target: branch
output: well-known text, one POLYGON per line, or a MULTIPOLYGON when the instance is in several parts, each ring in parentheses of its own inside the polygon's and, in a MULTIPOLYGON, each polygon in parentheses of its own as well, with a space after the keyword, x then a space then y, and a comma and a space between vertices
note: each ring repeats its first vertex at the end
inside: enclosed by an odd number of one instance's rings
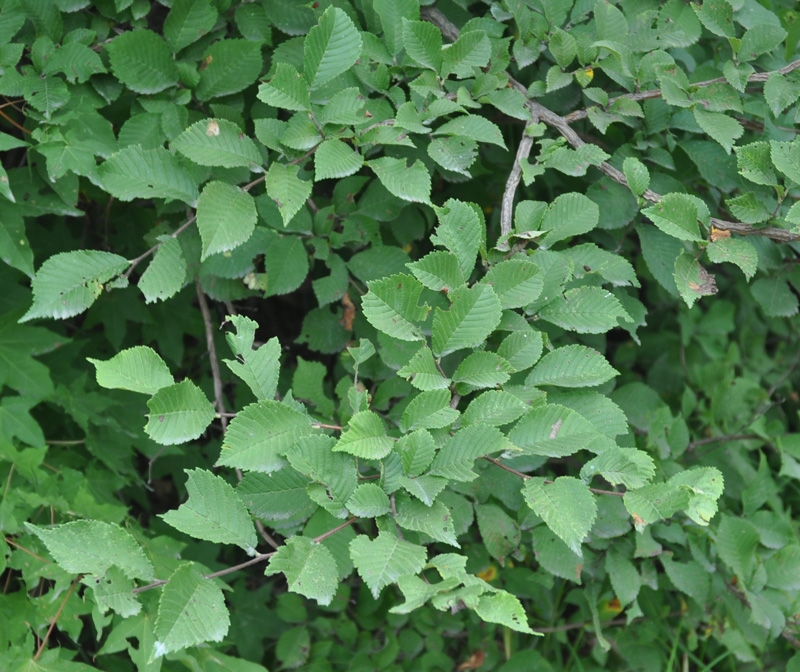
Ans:
MULTIPOLYGON (((759 73, 755 73, 747 78, 747 83, 765 82, 772 74, 779 74, 784 75, 796 69, 800 68, 800 60, 796 60, 780 69, 759 73)), ((637 102, 649 99, 660 98, 662 95, 662 89, 651 89, 644 91, 620 95, 609 100, 606 107, 621 99, 630 99, 637 102)), ((717 78, 689 84, 691 88, 704 88, 719 83, 727 83, 726 77, 719 77, 717 78)), ((583 119, 588 116, 588 109, 583 109, 565 115, 565 120, 569 123, 583 119)))
MULTIPOLYGON (((507 466, 498 460, 489 456, 485 456, 482 458, 513 474, 526 480, 532 478, 531 476, 507 466)), ((606 495, 624 497, 625 493, 623 492, 613 491, 594 488, 589 487, 591 493, 606 495)), ((550 484, 554 484, 554 481, 546 479, 543 482, 548 485, 550 484)))
MULTIPOLYGON (((275 552, 258 554, 249 560, 239 564, 208 574, 203 574, 204 578, 209 579, 216 578, 259 563, 273 556, 275 552)), ((312 543, 318 543, 354 523, 358 519, 354 517, 334 528, 312 539, 312 543)), ((156 580, 149 584, 133 589, 133 594, 137 594, 166 584, 170 581, 168 580, 156 580)))
POLYGON ((79 574, 73 581, 66 595, 62 601, 32 661, 37 661, 45 648, 53 630, 58 620, 67 601, 73 592, 78 582, 83 578, 84 574, 79 574))
MULTIPOLYGON (((162 242, 160 241, 155 245, 138 257, 129 261, 130 267, 123 273, 121 277, 128 279, 136 266, 154 253, 161 246, 162 242)), ((175 238, 179 235, 195 222, 196 218, 196 214, 193 214, 188 220, 171 234, 170 238, 175 238)))
MULTIPOLYGON (((520 92, 528 99, 526 104, 533 117, 556 129, 574 149, 586 144, 570 126, 567 118, 560 116, 528 96, 527 88, 506 71, 506 75, 512 88, 520 92)), ((800 235, 777 227, 755 228, 747 224, 711 217, 709 222, 712 227, 741 235, 755 235, 764 236, 778 242, 791 242, 800 241, 800 235)), ((438 27, 444 36, 453 41, 458 38, 459 30, 438 10, 424 7, 420 15, 438 27)), ((630 188, 623 173, 606 162, 602 162, 597 168, 624 187, 630 188)), ((661 195, 647 188, 642 197, 650 203, 657 203, 662 199, 661 195)), ((782 74, 800 67, 800 61, 796 61, 782 69, 775 71, 782 74)), ((713 83, 725 81, 723 77, 694 84, 692 86, 707 86, 713 83)), ((771 73, 758 73, 751 77, 762 77, 752 81, 761 81, 769 76, 771 73)))
MULTIPOLYGON (((593 626, 593 621, 582 622, 567 624, 559 626, 540 628, 534 628, 534 632, 547 634, 550 633, 564 632, 576 629, 581 629, 593 626)), ((615 626, 628 625, 629 621, 626 617, 623 617, 601 623, 602 627, 611 627, 615 626)), ((682 615, 684 611, 676 611, 668 614, 667 618, 670 618, 682 615)), ((631 623, 640 621, 647 618, 643 616, 634 619, 631 623)))
POLYGON ((763 440, 763 438, 755 434, 735 434, 733 435, 726 435, 707 438, 690 442, 687 447, 687 450, 692 450, 700 446, 723 442, 743 440, 763 440))
POLYGON ((195 281, 197 294, 199 305, 203 319, 206 339, 211 366, 216 405, 219 414, 223 432, 227 430, 227 417, 224 402, 221 374, 214 341, 214 332, 209 307, 203 290, 200 283, 199 276, 195 281))
POLYGON ((518 146, 516 155, 512 169, 507 180, 505 189, 502 198, 501 215, 500 219, 501 225, 501 237, 506 236, 511 233, 513 226, 513 209, 515 194, 520 181, 522 171, 521 167, 522 161, 528 160, 533 144, 533 138, 528 134, 528 130, 532 124, 537 123, 538 119, 535 116, 525 127, 522 138, 518 146))

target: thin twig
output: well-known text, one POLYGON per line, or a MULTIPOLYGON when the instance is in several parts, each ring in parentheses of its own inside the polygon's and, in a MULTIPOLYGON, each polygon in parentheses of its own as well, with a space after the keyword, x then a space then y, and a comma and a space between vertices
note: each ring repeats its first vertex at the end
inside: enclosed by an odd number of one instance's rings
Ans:
POLYGON ((372 130, 379 127, 384 126, 393 126, 395 123, 395 119, 386 119, 386 120, 372 124, 364 129, 360 130, 358 134, 363 135, 372 130))
POLYGON ((320 145, 318 144, 309 150, 302 156, 296 159, 294 159, 288 162, 287 165, 296 165, 302 163, 310 157, 316 152, 320 145))
POLYGON ((252 188, 257 185, 265 181, 266 177, 266 173, 258 178, 240 188, 242 189, 242 191, 248 192, 252 188))
MULTIPOLYGON (((506 465, 494 458, 487 456, 482 458, 501 468, 513 474, 526 480, 532 478, 530 475, 516 470, 506 465)), ((597 494, 624 497, 625 493, 623 492, 613 491, 594 488, 589 487, 590 492, 597 494)), ((548 479, 544 479, 544 484, 549 485, 554 484, 554 481, 548 479)))
POLYGON ((22 546, 18 544, 8 537, 4 537, 5 542, 30 555, 40 561, 46 564, 51 564, 50 561, 42 557, 22 546))
POLYGON ((255 519, 256 528, 259 534, 265 541, 269 545, 276 550, 279 548, 279 544, 275 540, 267 531, 260 519, 255 519))
POLYGON ((316 428, 329 429, 338 431, 342 431, 343 427, 339 425, 328 424, 320 423, 312 423, 312 427, 316 428))
POLYGON ((735 434, 731 435, 726 435, 707 438, 690 442, 687 447, 687 450, 692 450, 698 447, 711 444, 725 442, 743 440, 763 440, 763 438, 755 434, 735 434))
POLYGON ((518 146, 512 169, 507 180, 501 203, 501 236, 506 236, 511 233, 513 226, 513 210, 515 195, 517 189, 520 181, 522 170, 522 162, 527 160, 530 154, 533 144, 533 137, 527 134, 531 125, 538 122, 538 119, 534 119, 525 126, 522 137, 518 146))
MULTIPOLYGON (((123 273, 121 277, 128 279, 136 266, 154 253, 162 244, 161 240, 158 243, 139 256, 134 259, 129 261, 130 267, 123 273)), ((188 220, 171 234, 170 238, 175 238, 188 228, 196 221, 196 214, 193 214, 188 220)))
POLYGON ((81 439, 79 440, 47 440, 44 442, 48 445, 57 446, 70 446, 81 445, 85 444, 85 439, 81 439))
POLYGON ((67 601, 73 592, 77 584, 85 574, 79 574, 73 581, 66 595, 62 601, 32 661, 37 661, 45 648, 53 630, 60 616, 67 601))
POLYGON ((219 413, 223 432, 227 430, 227 420, 224 401, 221 373, 216 351, 214 339, 214 329, 208 303, 201 285, 199 277, 197 277, 195 282, 198 301, 204 324, 207 346, 211 365, 216 406, 219 413))
MULTIPOLYGON (((637 102, 662 97, 662 89, 651 89, 646 91, 624 94, 610 99, 605 107, 607 108, 615 102, 622 99, 629 99, 637 102)), ((797 69, 800 68, 800 60, 797 60, 777 70, 758 73, 748 76, 747 83, 760 82, 764 82, 773 74, 779 74, 784 75, 797 69)), ((727 83, 725 76, 690 84, 688 85, 692 88, 704 88, 719 83, 727 83)), ((564 119, 569 123, 583 119, 588 116, 588 109, 583 109, 565 115, 564 119)))
MULTIPOLYGON (((208 574, 203 574, 203 578, 210 579, 225 575, 253 565, 268 559, 273 556, 275 552, 258 554, 249 560, 239 564, 208 574)), ((330 536, 349 526, 358 519, 354 516, 343 523, 312 539, 312 543, 319 543, 330 536)), ((136 594, 162 586, 169 582, 168 578, 167 580, 156 580, 146 585, 135 588, 132 592, 136 594)))
MULTIPOLYGON (((590 627, 593 627, 593 620, 556 626, 540 628, 534 628, 534 632, 545 634, 563 632, 590 627)), ((621 617, 607 622, 600 623, 602 627, 611 627, 625 625, 629 623, 627 617, 621 617)), ((684 611, 675 611, 667 615, 667 619, 682 615, 684 611)), ((630 622, 637 622, 647 617, 641 616, 630 622)))

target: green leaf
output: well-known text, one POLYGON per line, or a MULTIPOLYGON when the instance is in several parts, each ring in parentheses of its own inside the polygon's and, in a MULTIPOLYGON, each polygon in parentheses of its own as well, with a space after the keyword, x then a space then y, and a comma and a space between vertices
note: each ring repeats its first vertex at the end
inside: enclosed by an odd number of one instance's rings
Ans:
POLYGON ((261 164, 262 160, 254 142, 248 137, 242 134, 238 126, 232 122, 225 119, 206 119, 197 122, 189 127, 171 142, 171 147, 199 165, 208 166, 234 167, 241 166, 248 167, 261 164))
MULTIPOLYGON (((432 243, 446 247, 455 256, 464 278, 469 278, 474 268, 476 259, 482 240, 483 231, 481 222, 475 210, 467 203, 450 198, 445 204, 445 208, 437 212, 439 224, 431 238, 432 243)), ((425 259, 431 257, 427 266, 427 273, 458 280, 461 276, 452 272, 448 258, 428 255, 425 259)), ((419 269, 421 262, 409 266, 414 273, 414 267, 419 269)), ((442 289, 445 287, 430 287, 434 289, 442 289)))
POLYGON ((269 399, 246 406, 229 424, 217 466, 228 466, 248 470, 270 473, 279 469, 285 464, 282 456, 302 438, 313 432, 311 417, 283 403, 269 399))
POLYGON ((271 558, 265 572, 266 577, 282 572, 286 575, 289 590, 315 600, 321 605, 326 606, 330 604, 339 586, 337 566, 333 556, 326 546, 314 542, 306 537, 293 536, 286 541, 271 558))
POLYGON ((517 597, 505 591, 481 596, 474 610, 482 620, 492 623, 497 623, 515 631, 530 634, 538 634, 531 630, 527 623, 527 618, 524 608, 517 597))
POLYGON ((752 279, 757 269, 758 261, 758 255, 756 249, 749 241, 738 238, 723 238, 708 244, 706 251, 710 260, 714 263, 729 262, 734 264, 740 268, 748 280, 752 279))
POLYGON ((506 360, 515 371, 523 371, 534 365, 539 359, 543 351, 543 338, 541 332, 530 329, 514 331, 502 341, 497 350, 498 354, 506 360))
POLYGON ((434 458, 429 471, 431 475, 440 476, 459 481, 470 481, 476 479, 478 475, 472 470, 475 459, 498 452, 513 451, 515 447, 498 428, 482 424, 474 424, 457 431, 453 436, 448 438, 434 458))
POLYGON ((260 44, 246 39, 225 39, 213 43, 208 49, 204 61, 206 67, 200 72, 200 79, 195 91, 197 98, 203 101, 236 93, 243 90, 256 81, 262 70, 263 64, 260 44))
POLYGON ((230 370, 246 383, 258 400, 266 400, 273 399, 277 390, 278 375, 280 366, 279 359, 281 350, 278 340, 274 337, 256 349, 253 348, 257 323, 249 318, 237 315, 233 315, 227 319, 234 324, 236 335, 230 332, 226 333, 226 339, 237 360, 223 360, 230 370))
POLYGON ((216 9, 212 5, 210 0, 174 0, 169 13, 164 22, 163 28, 164 36, 173 52, 176 53, 200 39, 212 29, 216 23, 218 14, 216 9))
POLYGON ((430 466, 435 454, 435 446, 432 435, 426 430, 420 429, 405 435, 398 440, 396 448, 400 456, 404 472, 409 477, 414 478, 422 474, 430 466))
POLYGON ((491 45, 485 32, 478 30, 462 31, 457 40, 443 49, 442 56, 441 76, 445 77, 453 72, 457 78, 466 78, 474 75, 474 68, 481 68, 487 65, 491 56, 491 45))
POLYGON ((586 485, 576 478, 563 476, 558 478, 551 484, 546 484, 543 478, 530 478, 526 480, 523 492, 526 503, 536 514, 540 516, 551 530, 564 541, 571 550, 582 557, 581 543, 591 529, 597 516, 597 504, 594 496, 586 485))
POLYGON ((400 430, 405 433, 418 429, 434 429, 445 428, 457 420, 460 415, 458 411, 450 407, 451 395, 448 389, 436 389, 422 392, 413 398, 403 412, 400 424, 400 430))
POLYGON ((391 53, 396 56, 400 54, 403 46, 402 33, 404 22, 409 20, 418 21, 420 15, 419 10, 419 0, 374 0, 374 9, 380 19, 384 34, 384 38, 391 53))
POLYGON ((452 304, 450 311, 444 311, 440 308, 436 309, 433 320, 432 335, 432 348, 435 355, 441 357, 461 349, 473 348, 481 344, 499 324, 502 310, 499 300, 491 287, 479 284, 470 289, 463 287, 449 294, 452 304))
POLYGON ((590 387, 604 383, 619 374, 600 353, 588 347, 579 345, 567 345, 549 352, 540 360, 526 380, 527 385, 556 385, 562 387, 590 387))
POLYGON ((86 359, 95 366, 97 382, 101 387, 111 389, 124 389, 151 395, 164 387, 174 385, 174 379, 166 364, 157 353, 147 346, 134 346, 118 353, 110 359, 105 361, 90 358, 86 359))
POLYGON ((434 130, 434 136, 445 135, 467 138, 480 143, 494 144, 506 150, 502 134, 498 126, 482 116, 467 114, 455 118, 434 130))
POLYGON ((767 278, 761 278, 753 283, 750 288, 753 296, 764 312, 768 317, 791 317, 798 313, 798 298, 792 291, 786 280, 779 275, 767 278))
POLYGON ((575 276, 579 278, 583 274, 594 274, 615 286, 631 286, 636 287, 640 286, 635 270, 629 261, 622 256, 602 249, 592 243, 586 243, 571 247, 562 253, 574 262, 575 268, 575 276))
POLYGON ((779 116, 791 105, 796 102, 800 93, 800 84, 796 80, 790 79, 778 73, 772 73, 767 80, 764 86, 764 96, 774 116, 779 116))
POLYGON ((428 475, 411 478, 406 476, 402 476, 398 479, 403 488, 410 494, 429 507, 432 506, 436 498, 445 488, 448 484, 448 479, 428 475))
POLYGON ((797 139, 790 142, 786 142, 770 141, 771 153, 771 157, 775 167, 795 183, 800 183, 800 143, 797 139))
POLYGON ((556 457, 565 457, 583 449, 589 448, 598 437, 598 432, 592 424, 576 412, 564 406, 549 403, 543 406, 533 409, 520 419, 509 434, 509 440, 528 454, 556 457))
POLYGON ((254 516, 267 521, 281 521, 294 519, 299 515, 306 516, 316 508, 307 491, 310 484, 309 477, 289 468, 284 468, 276 472, 267 474, 250 472, 244 475, 236 490, 237 494, 254 516))
POLYGON ((350 542, 350 554, 357 571, 377 599, 383 587, 395 582, 400 576, 418 573, 425 564, 427 553, 425 548, 403 540, 387 532, 380 532, 375 540, 371 540, 365 535, 359 535, 350 542))
POLYGON ((709 136, 715 140, 729 153, 734 144, 735 140, 742 136, 744 132, 743 126, 736 120, 722 113, 707 111, 698 105, 693 108, 694 117, 698 124, 709 136))
POLYGON ((178 508, 160 516, 167 524, 192 537, 218 543, 238 545, 249 555, 254 556, 258 542, 254 526, 245 506, 230 484, 221 477, 202 469, 185 470, 189 479, 186 484, 189 500, 178 508))
POLYGON ((787 37, 787 33, 783 28, 778 25, 768 24, 762 24, 753 26, 744 33, 738 53, 739 58, 744 61, 750 61, 755 59, 762 54, 766 53, 775 49, 787 37))
POLYGON ((497 559, 499 563, 503 564, 506 556, 518 549, 521 539, 519 526, 502 508, 494 504, 485 504, 476 507, 476 517, 480 534, 489 555, 497 559))
POLYGON ((650 180, 650 175, 648 170, 644 164, 635 157, 627 157, 623 163, 623 170, 630 189, 637 196, 641 196, 649 186, 650 180))
POLYGON ((700 4, 692 4, 693 10, 704 27, 714 34, 722 37, 735 38, 736 32, 733 21, 733 9, 727 0, 707 0, 700 4))
POLYGON ((394 444, 392 439, 388 437, 380 417, 372 411, 362 411, 352 416, 346 429, 333 449, 334 452, 345 452, 354 456, 369 459, 381 459, 386 457, 392 450, 394 444))
POLYGON ((540 267, 528 260, 520 258, 514 258, 499 263, 491 267, 483 281, 492 286, 499 299, 503 309, 521 308, 531 303, 539 297, 544 285, 540 267))
POLYGON ((391 511, 391 507, 389 498, 380 486, 372 483, 365 483, 358 486, 348 500, 346 505, 349 511, 355 516, 372 518, 387 514, 391 511))
POLYGON ((609 291, 596 287, 579 287, 567 291, 539 310, 538 314, 540 318, 566 329, 580 333, 603 333, 618 326, 618 321, 631 319, 617 298, 609 291))
POLYGON ((453 520, 447 507, 441 502, 436 502, 430 505, 404 495, 398 498, 396 522, 402 528, 426 534, 436 540, 456 547, 460 547, 456 539, 453 520))
POLYGON ((247 241, 253 233, 258 215, 253 197, 238 187, 224 182, 214 181, 206 184, 198 200, 197 207, 197 224, 202 242, 201 262, 213 254, 230 251, 247 241))
POLYGON ((285 228, 310 197, 312 190, 312 182, 303 180, 298 177, 299 166, 290 166, 273 162, 267 173, 266 180, 267 192, 277 205, 285 228))
POLYGON ((698 525, 706 526, 717 512, 717 503, 723 492, 724 486, 724 479, 722 474, 716 467, 697 467, 676 474, 669 479, 669 483, 686 489, 689 493, 689 503, 685 510, 687 515, 698 525))
POLYGON ((412 275, 398 274, 366 283, 370 291, 362 298, 362 310, 367 320, 377 329, 394 338, 405 341, 413 341, 424 340, 419 324, 425 320, 430 309, 426 303, 421 306, 417 303, 424 288, 412 275))
POLYGON ((584 195, 576 193, 560 194, 550 205, 544 216, 541 226, 542 230, 549 231, 539 241, 541 247, 548 248, 557 242, 588 232, 595 228, 599 221, 599 206, 584 195))
POLYGON ((286 237, 277 237, 272 240, 264 255, 264 266, 266 273, 266 284, 265 297, 290 293, 298 289, 308 275, 309 267, 308 253, 301 239, 295 235, 286 237))
POLYGON ((179 566, 170 576, 167 583, 162 589, 158 610, 158 616, 154 630, 157 640, 154 644, 153 660, 169 653, 210 641, 219 642, 225 637, 229 627, 229 614, 221 589, 213 582, 206 579, 193 563, 186 563, 179 566))
POLYGON ((187 264, 180 244, 176 238, 166 235, 157 237, 160 244, 155 253, 154 257, 141 277, 137 285, 144 295, 146 303, 165 300, 177 294, 184 285, 186 281, 187 264))
POLYGON ((443 138, 435 138, 428 144, 427 151, 429 157, 446 170, 458 173, 467 177, 471 177, 469 169, 478 157, 478 145, 474 140, 456 136, 443 138))
POLYGON ((108 52, 112 70, 116 77, 132 90, 142 94, 155 94, 177 84, 178 73, 169 48, 163 38, 150 30, 142 29, 123 33, 110 42, 106 47, 108 52))
POLYGON ((441 66, 442 58, 442 36, 440 30, 431 23, 419 21, 413 21, 403 18, 402 23, 402 33, 403 45, 408 56, 414 61, 421 66, 438 72, 441 66))
POLYGON ((32 250, 26 234, 24 219, 14 207, 0 206, 0 260, 25 274, 32 279, 35 275, 32 250))
POLYGON ((633 518, 637 531, 642 532, 647 525, 669 518, 688 504, 688 493, 675 485, 664 483, 656 483, 626 492, 624 498, 624 505, 633 518))
POLYGON ((106 191, 121 201, 130 201, 136 198, 161 198, 179 200, 189 204, 194 204, 198 197, 197 184, 188 171, 181 165, 176 157, 164 148, 145 150, 137 145, 125 148, 114 154, 96 169, 106 191))
POLYGON ((466 357, 458 367, 453 375, 453 380, 461 386, 468 386, 470 390, 495 387, 508 381, 513 370, 509 363, 496 353, 488 352, 474 352, 466 357))
POLYGON ((150 412, 147 414, 148 420, 145 431, 151 439, 163 445, 170 445, 184 443, 198 438, 205 430, 215 417, 215 410, 204 394, 195 384, 188 380, 178 383, 160 388, 147 403, 150 412))
POLYGON ((123 272, 128 266, 127 260, 118 255, 101 251, 78 250, 54 255, 46 260, 39 269, 31 284, 33 293, 33 301, 30 308, 20 320, 21 323, 36 318, 49 317, 59 319, 65 319, 80 314, 90 307, 103 291, 103 284, 123 272))
POLYGON ((690 308, 702 296, 715 294, 717 290, 715 277, 709 273, 689 254, 683 253, 676 259, 673 277, 681 296, 690 308))
POLYGON ((525 403, 513 394, 501 390, 485 391, 473 399, 463 414, 462 421, 463 426, 478 424, 483 424, 496 427, 504 425, 519 419, 528 409, 525 403))
POLYGON ((743 583, 748 584, 758 559, 756 552, 759 542, 759 535, 753 524, 746 520, 725 515, 721 519, 716 536, 716 544, 719 557, 737 576, 743 583))
POLYGON ((137 578, 149 581, 154 577, 154 567, 132 535, 118 525, 108 523, 97 520, 80 520, 47 528, 38 527, 26 522, 25 527, 43 542, 57 564, 66 571, 73 574, 86 573, 102 576, 112 567, 118 567, 128 579, 137 578))
POLYGON ((423 391, 434 390, 441 390, 449 388, 451 380, 443 375, 437 367, 430 349, 425 345, 416 353, 412 357, 407 364, 400 369, 397 375, 408 380, 416 388, 423 391))
POLYGON ((613 485, 622 484, 629 490, 640 488, 648 484, 655 474, 655 465, 653 459, 646 453, 634 448, 624 448, 615 447, 607 449, 591 460, 584 464, 580 472, 580 477, 588 482, 596 473, 613 485))
POLYGON ((750 144, 734 148, 737 158, 739 173, 752 182, 764 185, 777 186, 778 182, 771 157, 771 145, 766 142, 755 142, 750 144))
POLYGON ((800 546, 793 544, 779 550, 773 555, 766 559, 764 564, 767 574, 767 585, 780 590, 800 590, 800 546))
POLYGON ((400 159, 389 157, 383 157, 365 162, 374 171, 383 186, 393 195, 405 201, 430 203, 431 181, 430 175, 422 162, 418 160, 408 168, 406 159, 400 159))
POLYGON ((310 87, 316 89, 347 71, 354 65, 361 54, 362 40, 359 31, 344 11, 335 7, 329 7, 319 19, 319 23, 310 30, 304 41, 304 54, 303 59, 304 75, 310 87))
POLYGON ((272 79, 260 85, 257 95, 259 99, 270 106, 293 111, 305 111, 311 108, 309 89, 306 81, 290 63, 278 62, 276 66, 272 79))
POLYGON ((669 235, 681 240, 702 241, 698 225, 698 212, 696 203, 687 195, 678 193, 671 193, 663 196, 658 203, 641 212, 648 218, 661 230, 669 235))
POLYGON ((642 583, 641 576, 631 561, 620 553, 610 549, 605 556, 605 568, 610 580, 613 589, 623 608, 633 602, 638 596, 642 583))
POLYGON ((317 180, 332 178, 341 178, 354 174, 363 166, 364 158, 360 153, 339 139, 329 139, 320 144, 314 156, 315 170, 315 176, 317 180))

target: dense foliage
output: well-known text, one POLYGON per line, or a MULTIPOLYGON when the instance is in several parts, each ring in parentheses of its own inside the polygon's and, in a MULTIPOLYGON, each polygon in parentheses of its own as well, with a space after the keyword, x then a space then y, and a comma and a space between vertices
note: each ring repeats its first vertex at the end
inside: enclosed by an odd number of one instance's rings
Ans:
POLYGON ((0 0, 0 259, 0 478, 1 670, 372 670, 800 670, 800 540, 792 513, 800 504, 798 297, 800 286, 800 141, 797 137, 800 17, 789 0, 625 0, 441 0, 325 0, 304 4, 290 0, 0 0))

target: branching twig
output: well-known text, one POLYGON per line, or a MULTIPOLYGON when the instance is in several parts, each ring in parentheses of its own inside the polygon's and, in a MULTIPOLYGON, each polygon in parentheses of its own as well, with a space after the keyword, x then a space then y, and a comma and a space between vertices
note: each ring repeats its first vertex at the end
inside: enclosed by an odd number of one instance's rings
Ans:
POLYGON ((520 181, 522 169, 522 162, 528 159, 533 145, 533 138, 528 134, 528 130, 532 124, 537 123, 539 120, 534 118, 524 129, 522 138, 518 146, 516 155, 512 169, 507 180, 501 203, 501 236, 506 236, 511 233, 513 226, 513 210, 515 194, 520 181))
MULTIPOLYGON (((529 475, 509 467, 496 459, 488 456, 484 456, 484 459, 513 474, 526 480, 533 477, 529 475)), ((594 488, 588 488, 592 493, 606 495, 623 497, 626 494, 623 492, 613 491, 594 488)), ((548 485, 554 484, 554 481, 546 479, 543 482, 548 485)))
MULTIPOLYGON (((275 552, 258 554, 249 560, 234 566, 229 567, 209 574, 203 574, 204 578, 209 579, 216 578, 239 570, 253 565, 268 559, 273 556, 275 552)), ((358 519, 354 516, 343 523, 312 539, 312 543, 318 543, 355 522, 358 519)), ((136 594, 162 586, 169 582, 168 578, 167 580, 156 580, 146 585, 133 589, 132 593, 136 594)))
MULTIPOLYGON (((121 277, 128 279, 135 267, 154 253, 161 246, 162 242, 160 240, 158 243, 139 256, 132 260, 130 260, 128 269, 123 273, 121 277)), ((171 234, 170 238, 175 238, 188 228, 196 221, 196 214, 193 214, 188 220, 171 234)))
MULTIPOLYGON (((556 129, 574 149, 586 144, 570 126, 566 118, 555 113, 528 96, 527 88, 506 71, 505 73, 511 86, 528 98, 526 105, 531 112, 533 117, 556 129)), ((756 228, 750 225, 739 222, 733 222, 711 217, 709 222, 712 227, 741 235, 757 235, 767 237, 778 242, 791 242, 800 241, 800 235, 777 227, 756 228)), ((423 18, 435 24, 446 38, 454 41, 458 38, 459 30, 438 10, 424 7, 421 13, 423 18)), ((598 166, 599 170, 624 187, 630 188, 623 173, 605 161, 598 166)), ((662 199, 661 195, 647 188, 642 197, 649 202, 657 203, 662 199)), ((800 66, 800 60, 775 72, 790 71, 800 66)), ((692 86, 705 85, 726 80, 720 79, 697 83, 692 86)), ((765 79, 772 73, 758 73, 765 79)))
MULTIPOLYGON (((797 60, 777 70, 758 73, 748 76, 747 83, 764 82, 773 74, 779 74, 784 75, 796 69, 800 68, 800 60, 797 60)), ((660 98, 662 95, 662 89, 651 89, 649 90, 621 95, 610 99, 606 107, 621 99, 630 99, 637 102, 649 99, 660 98)), ((727 83, 727 79, 723 77, 716 78, 695 83, 690 83, 689 86, 693 88, 704 88, 719 83, 727 83)), ((565 115, 564 119, 569 123, 583 119, 588 116, 588 110, 582 109, 565 115)))

